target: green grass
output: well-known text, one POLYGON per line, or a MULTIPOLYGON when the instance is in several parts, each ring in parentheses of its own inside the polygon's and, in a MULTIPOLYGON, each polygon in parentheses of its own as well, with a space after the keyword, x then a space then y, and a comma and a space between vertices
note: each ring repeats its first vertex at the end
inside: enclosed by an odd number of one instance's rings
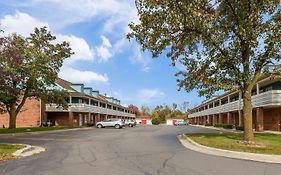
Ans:
POLYGON ((224 134, 186 134, 189 138, 200 144, 205 146, 223 149, 235 151, 247 152, 265 154, 270 154, 281 155, 281 135, 275 134, 270 134, 258 133, 254 134, 254 139, 256 143, 256 145, 247 145, 239 143, 242 139, 243 138, 243 134, 228 134, 222 133, 224 134))
POLYGON ((46 131, 59 130, 63 129, 67 129, 78 128, 78 127, 62 126, 57 126, 55 127, 35 127, 21 128, 11 129, 1 128, 0 130, 0 134, 12 133, 16 133, 31 132, 46 131))
POLYGON ((18 150, 23 148, 26 146, 20 145, 14 145, 4 144, 0 144, 0 161, 9 160, 15 158, 12 156, 12 152, 13 153, 18 150))

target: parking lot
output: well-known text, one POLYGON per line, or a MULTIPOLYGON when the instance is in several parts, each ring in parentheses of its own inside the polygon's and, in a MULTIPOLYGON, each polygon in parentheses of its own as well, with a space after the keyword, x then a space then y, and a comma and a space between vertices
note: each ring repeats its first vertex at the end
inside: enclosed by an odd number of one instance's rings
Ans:
POLYGON ((150 175, 165 174, 170 175, 177 174, 181 175, 185 174, 192 175, 249 175, 253 174, 258 175, 278 175, 281 171, 281 166, 276 164, 267 164, 226 158, 207 155, 195 152, 187 149, 180 144, 176 137, 178 134, 194 132, 216 132, 211 130, 189 126, 167 126, 163 125, 155 126, 138 126, 132 127, 127 127, 123 129, 105 128, 93 128, 74 131, 64 131, 48 133, 32 133, 16 135, 16 136, 5 135, 0 136, 0 142, 5 143, 24 143, 46 147, 47 151, 41 154, 17 160, 0 163, 0 175, 29 175, 33 174, 40 175, 60 175, 64 174, 73 175, 86 175, 90 174, 101 175, 150 175))

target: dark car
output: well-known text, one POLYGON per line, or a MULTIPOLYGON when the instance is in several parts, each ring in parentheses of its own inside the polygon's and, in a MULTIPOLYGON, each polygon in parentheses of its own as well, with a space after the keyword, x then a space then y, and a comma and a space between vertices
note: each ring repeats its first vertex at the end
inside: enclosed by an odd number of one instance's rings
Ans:
POLYGON ((51 120, 42 120, 41 125, 43 127, 49 127, 53 126, 53 124, 51 120))

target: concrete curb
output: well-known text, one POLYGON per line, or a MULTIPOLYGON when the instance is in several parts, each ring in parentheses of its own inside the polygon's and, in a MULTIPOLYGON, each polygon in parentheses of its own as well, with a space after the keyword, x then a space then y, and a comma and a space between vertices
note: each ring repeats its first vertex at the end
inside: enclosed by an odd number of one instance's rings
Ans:
POLYGON ((281 156, 277 155, 271 155, 259 154, 242 152, 232 151, 215 148, 204 146, 195 142, 186 136, 184 135, 182 135, 177 136, 177 137, 182 144, 184 146, 188 149, 202 153, 211 155, 225 157, 234 159, 238 159, 254 161, 258 162, 269 163, 281 164, 281 156))
POLYGON ((18 145, 22 145, 26 146, 26 147, 19 150, 18 150, 12 154, 13 156, 20 157, 24 157, 31 156, 35 154, 38 154, 42 152, 46 151, 46 149, 42 147, 37 146, 33 146, 25 144, 16 144, 18 145))

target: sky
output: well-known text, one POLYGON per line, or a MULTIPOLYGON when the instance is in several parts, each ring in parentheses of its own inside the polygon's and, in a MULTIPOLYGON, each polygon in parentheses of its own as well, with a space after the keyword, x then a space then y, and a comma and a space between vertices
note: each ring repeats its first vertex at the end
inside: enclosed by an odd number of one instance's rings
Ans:
POLYGON ((189 106, 192 107, 200 103, 203 99, 197 96, 197 90, 187 94, 184 90, 178 91, 175 74, 182 68, 179 66, 175 67, 171 66, 171 60, 162 55, 158 58, 152 58, 150 53, 140 51, 140 45, 134 41, 128 41, 125 36, 130 30, 127 23, 134 22, 138 22, 137 12, 135 7, 134 0, 0 0, 0 26, 5 35, 13 33, 17 33, 23 36, 27 36, 33 31, 35 27, 41 27, 46 26, 57 38, 58 42, 67 41, 75 54, 65 60, 63 65, 59 73, 59 77, 74 83, 83 83, 104 94, 120 99, 122 104, 126 105, 133 104, 139 106, 145 105, 154 108, 156 105, 165 104, 171 105, 172 103, 181 104, 185 101, 189 102, 189 106))

